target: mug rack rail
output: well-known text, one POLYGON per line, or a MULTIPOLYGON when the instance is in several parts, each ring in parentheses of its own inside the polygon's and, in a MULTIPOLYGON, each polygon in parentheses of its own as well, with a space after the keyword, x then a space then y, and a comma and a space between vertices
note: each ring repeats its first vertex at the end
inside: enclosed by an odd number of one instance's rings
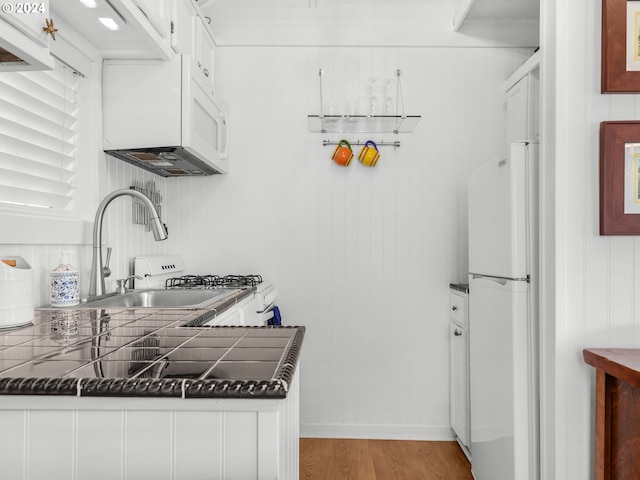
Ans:
MULTIPOLYGON (((392 146, 395 148, 400 147, 400 141, 381 141, 379 142, 375 142, 378 147, 383 146, 392 146)), ((340 144, 340 141, 336 141, 325 139, 323 142, 323 146, 336 146, 340 144)), ((348 142, 352 145, 358 146, 365 145, 366 141, 363 142, 359 140, 357 141, 352 141, 348 142)))

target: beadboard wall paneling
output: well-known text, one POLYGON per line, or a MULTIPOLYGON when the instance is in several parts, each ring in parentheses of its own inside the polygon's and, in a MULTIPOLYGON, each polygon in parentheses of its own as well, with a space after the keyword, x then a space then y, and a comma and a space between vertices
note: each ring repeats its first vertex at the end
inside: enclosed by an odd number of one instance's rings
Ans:
MULTIPOLYGON (((132 208, 132 198, 128 196, 124 196, 116 198, 106 209, 103 224, 103 255, 106 255, 106 247, 112 247, 112 255, 110 267, 112 271, 111 276, 106 279, 106 288, 108 292, 116 290, 116 279, 124 278, 133 273, 133 260, 136 256, 145 255, 160 255, 174 252, 169 249, 168 240, 156 242, 151 231, 144 225, 133 223, 132 208)), ((173 230, 166 210, 170 200, 167 188, 167 179, 151 173, 105 154, 103 160, 107 174, 101 185, 101 200, 109 193, 119 189, 128 188, 136 181, 145 185, 149 181, 155 182, 155 190, 159 190, 162 196, 161 214, 163 221, 169 229, 169 239, 173 230)))
POLYGON ((466 172, 500 149, 505 139, 503 82, 532 52, 523 49, 219 47, 217 51, 216 86, 230 108, 231 147, 229 175, 168 181, 168 218, 171 222, 169 248, 186 256, 188 270, 201 273, 259 273, 276 284, 284 323, 308 327, 302 358, 300 417, 302 435, 363 436, 395 438, 450 438, 448 406, 448 282, 466 281, 466 172), (359 101, 361 112, 365 112, 367 77, 387 78, 401 68, 405 112, 423 116, 414 134, 325 134, 308 132, 307 115, 320 113, 318 68, 323 68, 324 101, 359 101), (334 147, 322 147, 322 139, 341 140, 401 140, 401 148, 380 147, 381 159, 375 168, 362 167, 355 158, 349 168, 339 167, 330 160, 334 147))
MULTIPOLYGON (((640 304, 637 300, 640 286, 640 240, 633 236, 599 236, 599 123, 608 120, 631 120, 640 118, 640 95, 600 95, 601 14, 602 4, 596 0, 581 1, 571 0, 560 5, 549 1, 544 9, 556 32, 545 37, 558 39, 543 47, 544 54, 557 59, 556 64, 547 63, 554 71, 554 85, 548 87, 548 92, 555 92, 555 103, 550 96, 545 99, 545 106, 552 109, 556 120, 554 157, 545 160, 554 171, 557 182, 555 191, 547 190, 546 195, 556 199, 556 257, 555 318, 542 318, 555 330, 554 349, 556 353, 555 381, 551 388, 555 411, 555 450, 547 457, 556 464, 547 467, 547 474, 553 468, 556 479, 575 480, 593 477, 594 400, 595 378, 594 369, 582 363, 582 349, 586 347, 640 347, 640 304)), ((544 183, 542 188, 551 189, 553 182, 544 183)))

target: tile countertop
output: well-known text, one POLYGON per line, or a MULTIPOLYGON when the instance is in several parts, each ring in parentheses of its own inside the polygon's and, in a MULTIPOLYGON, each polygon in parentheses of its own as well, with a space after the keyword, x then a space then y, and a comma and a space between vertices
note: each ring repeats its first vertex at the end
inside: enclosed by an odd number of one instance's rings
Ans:
POLYGON ((110 308, 106 309, 68 309, 36 311, 33 324, 0 332, 0 395, 50 395, 202 398, 285 398, 296 368, 305 331, 305 327, 258 327, 200 326, 209 319, 208 311, 199 310, 110 308))

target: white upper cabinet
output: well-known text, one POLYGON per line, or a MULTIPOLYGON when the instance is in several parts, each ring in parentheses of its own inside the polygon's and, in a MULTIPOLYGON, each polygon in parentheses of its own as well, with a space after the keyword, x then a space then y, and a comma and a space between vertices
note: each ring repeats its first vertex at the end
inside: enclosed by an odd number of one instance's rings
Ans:
POLYGON ((529 77, 525 76, 507 91, 506 112, 507 144, 518 142, 524 142, 529 140, 529 119, 528 110, 529 88, 529 77))
POLYGON ((195 48, 194 57, 198 71, 195 78, 202 88, 209 94, 213 94, 214 86, 214 65, 215 43, 205 23, 207 20, 199 16, 195 20, 195 48))
POLYGON ((50 55, 49 44, 51 36, 44 30, 47 21, 51 16, 49 9, 49 0, 44 0, 39 2, 27 2, 7 1, 3 2, 3 12, 0 16, 0 71, 32 70, 53 69, 54 61, 50 55))
POLYGON ((539 142, 540 130, 539 114, 540 110, 539 81, 539 53, 536 53, 506 81, 506 136, 507 144, 518 142, 539 142))
POLYGON ((170 2, 166 0, 133 0, 134 2, 142 12, 161 38, 168 39, 170 35, 171 25, 171 9, 170 2))
POLYGON ((4 2, 2 6, 3 12, 1 18, 8 22, 39 45, 44 46, 48 46, 49 42, 49 36, 43 29, 46 25, 46 19, 50 17, 49 6, 49 0, 38 2, 18 2, 14 1, 4 2))
POLYGON ((174 52, 184 55, 189 55, 193 58, 194 64, 193 78, 208 95, 213 95, 214 85, 214 67, 215 43, 207 24, 209 19, 205 17, 197 6, 192 0, 172 0, 172 13, 171 45, 174 52))
POLYGON ((171 46, 175 53, 186 55, 192 55, 194 52, 194 22, 197 14, 194 6, 190 0, 172 0, 171 25, 171 46))

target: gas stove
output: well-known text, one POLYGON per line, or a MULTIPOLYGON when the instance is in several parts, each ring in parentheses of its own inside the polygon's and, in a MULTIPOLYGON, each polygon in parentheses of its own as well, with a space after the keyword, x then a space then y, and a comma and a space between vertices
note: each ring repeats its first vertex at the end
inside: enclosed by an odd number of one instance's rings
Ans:
POLYGON ((167 256, 152 256, 136 257, 134 261, 134 274, 139 275, 143 280, 136 279, 134 289, 210 289, 233 288, 250 288, 254 290, 256 325, 280 325, 280 314, 275 302, 277 298, 277 292, 271 282, 264 281, 261 275, 253 274, 230 274, 226 275, 208 274, 186 274, 184 261, 181 256, 171 255, 167 256))

